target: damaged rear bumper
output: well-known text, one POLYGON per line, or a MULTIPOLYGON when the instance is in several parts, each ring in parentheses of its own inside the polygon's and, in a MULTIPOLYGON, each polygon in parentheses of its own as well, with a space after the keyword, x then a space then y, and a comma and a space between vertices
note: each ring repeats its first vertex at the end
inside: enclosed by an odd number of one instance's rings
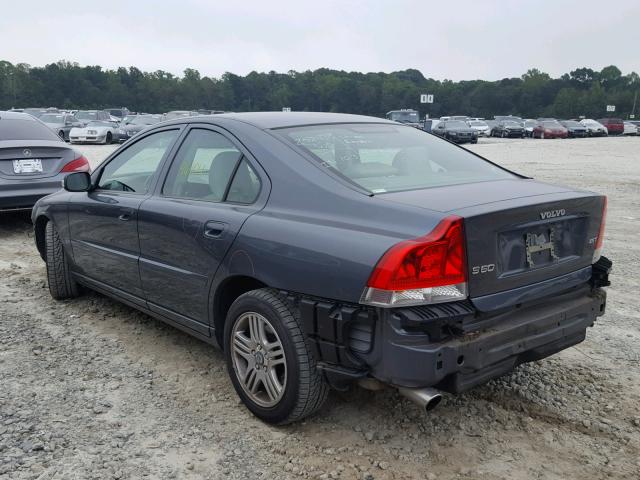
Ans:
POLYGON ((304 329, 315 351, 319 366, 333 385, 339 388, 353 380, 364 377, 372 377, 390 385, 409 388, 434 387, 451 392, 461 392, 507 373, 519 364, 543 358, 583 341, 587 330, 605 310, 606 292, 600 287, 607 286, 611 262, 604 257, 593 268, 592 279, 554 296, 533 300, 491 312, 479 312, 470 301, 393 309, 371 308, 354 305, 344 305, 318 299, 289 297, 298 305, 304 329))

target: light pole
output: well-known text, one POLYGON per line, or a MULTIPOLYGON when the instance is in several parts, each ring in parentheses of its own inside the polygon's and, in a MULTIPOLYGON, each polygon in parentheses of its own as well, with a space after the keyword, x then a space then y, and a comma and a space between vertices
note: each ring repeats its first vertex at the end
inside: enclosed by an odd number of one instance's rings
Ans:
POLYGON ((9 72, 8 74, 11 79, 11 85, 13 96, 13 104, 14 102, 13 108, 15 108, 16 98, 16 91, 15 76, 14 72, 9 72))

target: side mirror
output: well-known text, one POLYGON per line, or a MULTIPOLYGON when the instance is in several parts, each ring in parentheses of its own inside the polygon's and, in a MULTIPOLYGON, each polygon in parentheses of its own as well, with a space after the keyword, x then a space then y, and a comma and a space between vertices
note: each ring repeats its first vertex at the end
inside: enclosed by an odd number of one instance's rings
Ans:
POLYGON ((91 188, 91 176, 86 172, 75 172, 67 175, 64 179, 63 183, 64 189, 70 192, 88 192, 91 188))

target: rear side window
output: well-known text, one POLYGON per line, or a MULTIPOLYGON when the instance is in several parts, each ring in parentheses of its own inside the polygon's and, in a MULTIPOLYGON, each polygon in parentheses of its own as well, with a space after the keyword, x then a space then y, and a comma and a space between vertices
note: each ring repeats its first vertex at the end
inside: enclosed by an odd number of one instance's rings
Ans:
POLYGON ((277 133, 309 154, 324 167, 373 193, 380 193, 503 179, 517 178, 515 175, 445 141, 409 126, 378 124, 333 124, 326 125, 278 129, 277 133))
POLYGON ((59 137, 54 133, 45 125, 37 121, 31 119, 27 120, 13 119, 0 119, 0 140, 36 140, 61 141, 59 137))
POLYGON ((252 203, 256 198, 260 188, 259 179, 239 150, 225 137, 221 134, 207 129, 193 129, 189 133, 177 154, 167 176, 162 192, 166 196, 214 202, 230 201, 236 203, 252 203))

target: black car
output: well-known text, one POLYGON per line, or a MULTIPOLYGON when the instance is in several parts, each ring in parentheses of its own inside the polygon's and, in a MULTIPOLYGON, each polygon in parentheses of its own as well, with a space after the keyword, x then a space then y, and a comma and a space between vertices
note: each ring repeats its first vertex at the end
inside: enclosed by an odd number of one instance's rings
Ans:
POLYGON ((505 138, 522 138, 526 137, 524 124, 513 120, 499 120, 496 124, 491 131, 491 136, 505 138))
POLYGON ((586 127, 582 124, 576 121, 570 120, 561 120, 559 123, 567 129, 569 139, 570 138, 585 138, 589 136, 589 133, 586 127))
POLYGON ((471 128, 465 121, 459 120, 444 120, 446 121, 441 121, 430 131, 433 133, 446 139, 456 143, 477 143, 478 139, 478 135, 477 131, 471 128))
POLYGON ((0 210, 11 210, 30 209, 39 198, 60 190, 64 177, 69 173, 89 170, 88 161, 77 151, 65 143, 47 126, 29 114, 23 113, 0 111, 0 210))
POLYGON ((45 263, 50 292, 55 299, 68 299, 81 294, 80 285, 107 294, 223 349, 232 383, 245 405, 262 420, 282 425, 302 418, 321 408, 330 387, 341 389, 360 379, 379 386, 390 385, 428 411, 441 400, 440 390, 458 393, 507 373, 521 363, 540 359, 583 341, 587 330, 604 311, 610 262, 602 257, 606 196, 535 181, 512 172, 419 129, 378 118, 328 113, 259 112, 183 118, 154 125, 122 145, 90 174, 77 172, 66 177, 64 189, 39 201, 32 212, 36 245, 45 263))

